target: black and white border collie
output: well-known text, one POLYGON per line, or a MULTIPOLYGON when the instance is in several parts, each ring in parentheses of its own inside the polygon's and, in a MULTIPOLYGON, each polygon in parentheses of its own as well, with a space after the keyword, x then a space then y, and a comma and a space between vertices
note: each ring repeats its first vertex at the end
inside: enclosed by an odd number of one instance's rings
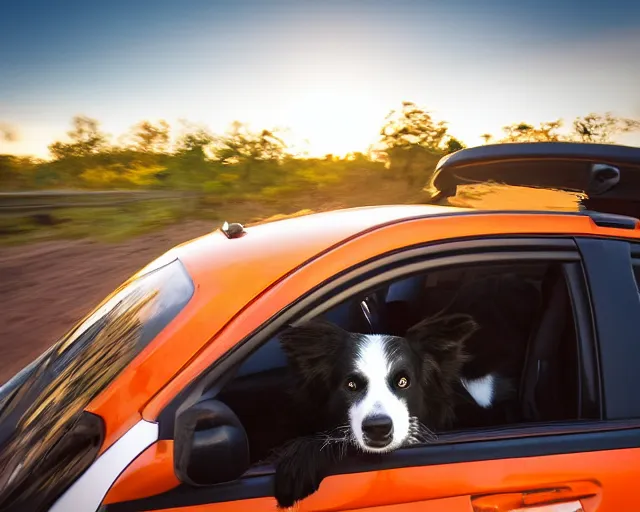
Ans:
MULTIPOLYGON (((350 451, 372 456, 434 439, 435 432, 452 428, 474 428, 518 422, 521 412, 517 391, 529 337, 538 311, 540 295, 538 288, 512 274, 476 279, 461 288, 457 296, 442 313, 430 316, 409 328, 394 329, 397 335, 359 334, 348 332, 328 322, 315 320, 303 325, 290 328, 279 336, 292 376, 292 392, 302 435, 276 453, 275 497, 281 508, 288 507, 316 491, 333 466, 350 451)), ((403 322, 409 327, 417 319, 408 314, 403 322)), ((403 316, 398 310, 394 310, 397 319, 403 316)))
POLYGON ((428 441, 434 431, 452 425, 461 390, 466 389, 479 408, 491 406, 497 379, 490 374, 478 379, 465 378, 463 369, 468 357, 464 349, 465 342, 478 328, 469 315, 453 314, 427 319, 410 329, 404 337, 354 334, 325 321, 314 321, 285 331, 280 338, 294 376, 295 395, 304 418, 320 433, 296 439, 277 454, 275 495, 280 507, 288 507, 316 491, 322 479, 334 464, 350 450, 373 454, 390 452, 401 447, 428 441))

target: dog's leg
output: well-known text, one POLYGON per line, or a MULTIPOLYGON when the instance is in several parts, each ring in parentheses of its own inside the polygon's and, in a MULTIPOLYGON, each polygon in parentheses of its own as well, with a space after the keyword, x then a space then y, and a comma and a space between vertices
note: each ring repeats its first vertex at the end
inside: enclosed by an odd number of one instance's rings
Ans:
POLYGON ((280 508, 287 508, 317 491, 323 478, 327 476, 331 466, 342 459, 345 454, 347 447, 346 442, 331 443, 319 436, 297 439, 286 445, 278 454, 276 461, 275 484, 275 498, 280 508))

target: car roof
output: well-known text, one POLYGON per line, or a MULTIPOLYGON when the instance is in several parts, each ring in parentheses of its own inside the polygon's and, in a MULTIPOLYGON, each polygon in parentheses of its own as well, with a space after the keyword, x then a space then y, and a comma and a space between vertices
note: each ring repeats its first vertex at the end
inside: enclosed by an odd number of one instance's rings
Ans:
MULTIPOLYGON (((243 229, 239 237, 229 237, 222 228, 178 246, 144 268, 138 275, 178 257, 186 267, 197 287, 216 290, 231 290, 242 286, 245 297, 250 288, 258 295, 272 284, 303 265, 351 239, 389 224, 415 219, 458 215, 481 214, 488 215, 506 213, 502 211, 431 205, 417 205, 374 206, 343 209, 305 215, 256 224, 243 229)), ((596 223, 615 227, 616 219, 609 216, 599 217, 595 212, 564 212, 573 215, 589 214, 596 223)), ((557 211, 540 210, 531 213, 558 215, 557 211)), ((628 228, 632 219, 622 218, 628 228)))
MULTIPOLYGON (((387 205, 340 209, 263 222, 241 228, 241 234, 236 237, 229 237, 222 226, 205 235, 178 245, 139 271, 132 279, 178 258, 183 262, 197 285, 224 279, 219 273, 242 267, 249 269, 255 267, 258 272, 248 272, 253 276, 259 275, 264 279, 262 291, 268 284, 284 276, 310 260, 353 238, 386 225, 414 219, 470 214, 497 215, 507 213, 519 213, 588 215, 597 223, 602 222, 602 226, 614 227, 618 216, 629 229, 629 222, 634 223, 636 219, 613 215, 601 215, 596 212, 575 211, 571 212, 550 211, 545 209, 524 211, 516 210, 496 210, 425 204, 387 205)), ((237 282, 238 286, 246 286, 245 282, 237 282)))
POLYGON ((220 228, 211 233, 178 246, 163 258, 168 260, 180 258, 197 280, 205 273, 222 269, 241 261, 243 266, 255 264, 261 266, 261 271, 276 278, 343 242, 355 236, 387 224, 410 219, 463 213, 472 209, 445 206, 423 205, 396 205, 352 208, 315 213, 251 225, 245 228, 242 236, 229 239, 220 228))

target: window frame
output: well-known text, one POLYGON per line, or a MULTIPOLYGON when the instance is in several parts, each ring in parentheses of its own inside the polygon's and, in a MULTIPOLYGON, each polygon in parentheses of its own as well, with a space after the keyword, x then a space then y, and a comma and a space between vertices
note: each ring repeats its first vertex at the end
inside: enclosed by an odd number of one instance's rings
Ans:
MULTIPOLYGON (((450 266, 463 266, 487 263, 558 261, 581 263, 581 257, 574 239, 569 236, 534 236, 495 236, 473 237, 450 241, 441 241, 411 246, 364 261, 320 284, 295 300, 277 314, 268 319, 257 329, 216 360, 168 403, 157 418, 160 428, 160 439, 173 440, 173 426, 176 412, 197 401, 205 389, 218 388, 225 384, 225 376, 286 325, 298 325, 317 315, 322 314, 341 302, 391 280, 403 278, 435 268, 440 269, 450 266)), ((590 344, 593 340, 593 333, 585 333, 590 344)), ((588 290, 584 285, 573 290, 588 290)), ((576 324, 576 334, 580 340, 580 334, 576 324)), ((590 301, 585 301, 585 306, 590 305, 590 301)), ((594 347, 585 347, 591 352, 594 347)))
POLYGON ((594 316, 594 323, 598 341, 597 345, 602 387, 602 404, 605 420, 624 420, 640 423, 640 396, 636 393, 628 393, 628 389, 637 389, 640 385, 640 376, 637 370, 637 363, 640 359, 640 345, 637 338, 640 327, 640 298, 633 269, 633 254, 638 254, 638 241, 620 238, 591 237, 581 236, 575 238, 584 263, 594 316))
POLYGON ((639 294, 640 292, 640 243, 635 243, 630 245, 631 255, 631 263, 639 294))
MULTIPOLYGON (((158 418, 160 439, 173 439, 174 415, 198 398, 205 389, 220 388, 235 368, 287 324, 295 325, 324 312, 345 299, 391 280, 426 271, 431 268, 441 269, 450 266, 515 262, 563 262, 571 300, 578 344, 583 398, 591 397, 590 409, 599 411, 600 419, 512 426, 486 431, 466 431, 454 438, 447 434, 441 436, 441 442, 402 449, 373 464, 358 460, 347 460, 333 471, 333 475, 416 466, 571 453, 634 447, 640 446, 640 420, 605 420, 601 397, 600 353, 587 263, 575 238, 570 236, 536 236, 489 236, 411 246, 363 262, 312 289, 265 322, 255 331, 240 341, 193 381, 167 405, 158 418), (582 371, 584 360, 588 361, 591 376, 582 371)), ((272 467, 253 468, 237 481, 196 489, 182 485, 163 494, 130 502, 108 505, 107 512, 153 510, 272 496, 273 476, 272 467)))

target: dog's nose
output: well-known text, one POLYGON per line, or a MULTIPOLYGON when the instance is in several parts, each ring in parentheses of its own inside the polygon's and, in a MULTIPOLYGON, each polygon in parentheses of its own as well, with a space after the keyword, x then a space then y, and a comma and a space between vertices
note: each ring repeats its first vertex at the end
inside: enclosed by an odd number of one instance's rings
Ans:
POLYGON ((362 424, 362 430, 367 440, 372 443, 385 445, 389 442, 393 432, 393 424, 391 418, 385 415, 375 415, 377 416, 372 416, 365 419, 362 424))

